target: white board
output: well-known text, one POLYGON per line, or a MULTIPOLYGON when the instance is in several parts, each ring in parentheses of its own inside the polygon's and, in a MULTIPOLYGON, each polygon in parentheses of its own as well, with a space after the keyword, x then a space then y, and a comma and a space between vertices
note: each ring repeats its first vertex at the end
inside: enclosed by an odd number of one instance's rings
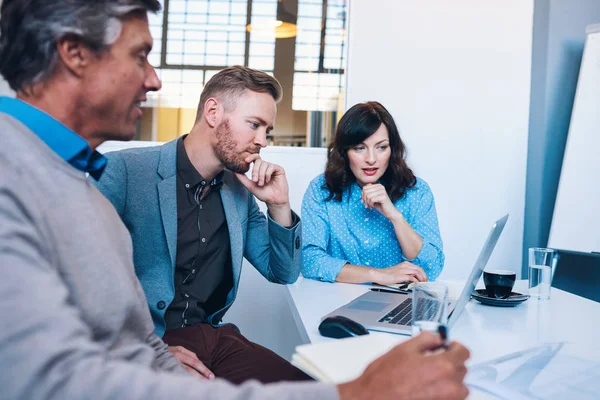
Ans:
POLYGON ((569 131, 550 233, 548 247, 587 252, 600 250, 600 24, 588 26, 585 46, 579 76, 569 131))

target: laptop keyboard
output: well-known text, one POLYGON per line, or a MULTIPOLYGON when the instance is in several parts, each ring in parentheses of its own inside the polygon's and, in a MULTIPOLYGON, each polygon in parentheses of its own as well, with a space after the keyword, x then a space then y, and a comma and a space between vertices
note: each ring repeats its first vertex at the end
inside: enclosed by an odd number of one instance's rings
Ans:
MULTIPOLYGON (((409 297, 383 317, 378 322, 402 325, 410 325, 412 317, 412 298, 409 297)), ((438 304, 435 300, 425 300, 419 303, 422 308, 419 312, 419 315, 433 315, 437 312, 438 304)))
POLYGON ((379 322, 384 322, 393 324, 404 325, 409 325, 411 321, 412 298, 408 296, 408 298, 378 321, 379 322))

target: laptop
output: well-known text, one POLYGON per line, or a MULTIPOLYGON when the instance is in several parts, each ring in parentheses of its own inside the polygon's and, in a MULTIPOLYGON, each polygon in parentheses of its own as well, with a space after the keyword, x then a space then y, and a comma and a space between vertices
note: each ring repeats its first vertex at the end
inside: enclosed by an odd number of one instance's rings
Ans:
MULTIPOLYGON (((401 334, 411 334, 412 294, 390 292, 394 289, 388 292, 369 291, 350 302, 323 317, 342 316, 349 318, 363 325, 366 329, 370 330, 401 334)), ((456 302, 451 302, 448 306, 448 326, 452 327, 468 303, 472 294, 495 247, 508 219, 508 214, 495 222, 487 239, 478 257, 460 296, 456 302)))

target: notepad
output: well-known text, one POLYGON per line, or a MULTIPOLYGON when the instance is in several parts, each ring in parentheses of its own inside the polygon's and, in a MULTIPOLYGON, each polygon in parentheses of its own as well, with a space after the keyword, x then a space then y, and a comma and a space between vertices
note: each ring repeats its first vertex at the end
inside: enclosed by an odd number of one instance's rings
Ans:
POLYGON ((361 336, 330 341, 314 344, 303 345, 296 347, 291 363, 318 381, 329 383, 338 384, 350 381, 360 376, 370 363, 391 349, 396 345, 409 339, 410 337, 374 332, 370 334, 361 336))

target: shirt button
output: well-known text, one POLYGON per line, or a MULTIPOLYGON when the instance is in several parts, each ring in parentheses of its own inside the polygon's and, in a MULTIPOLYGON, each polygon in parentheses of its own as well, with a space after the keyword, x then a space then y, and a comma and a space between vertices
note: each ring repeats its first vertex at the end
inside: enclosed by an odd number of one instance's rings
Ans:
POLYGON ((159 310, 163 310, 166 306, 166 303, 162 300, 157 303, 157 307, 159 310))
POLYGON ((205 186, 206 185, 206 181, 203 180, 199 183, 203 186, 205 186))
POLYGON ((191 186, 189 184, 185 184, 185 187, 188 188, 191 186))
POLYGON ((205 240, 207 239, 203 238, 201 239, 202 243, 205 243, 207 241, 205 240))

